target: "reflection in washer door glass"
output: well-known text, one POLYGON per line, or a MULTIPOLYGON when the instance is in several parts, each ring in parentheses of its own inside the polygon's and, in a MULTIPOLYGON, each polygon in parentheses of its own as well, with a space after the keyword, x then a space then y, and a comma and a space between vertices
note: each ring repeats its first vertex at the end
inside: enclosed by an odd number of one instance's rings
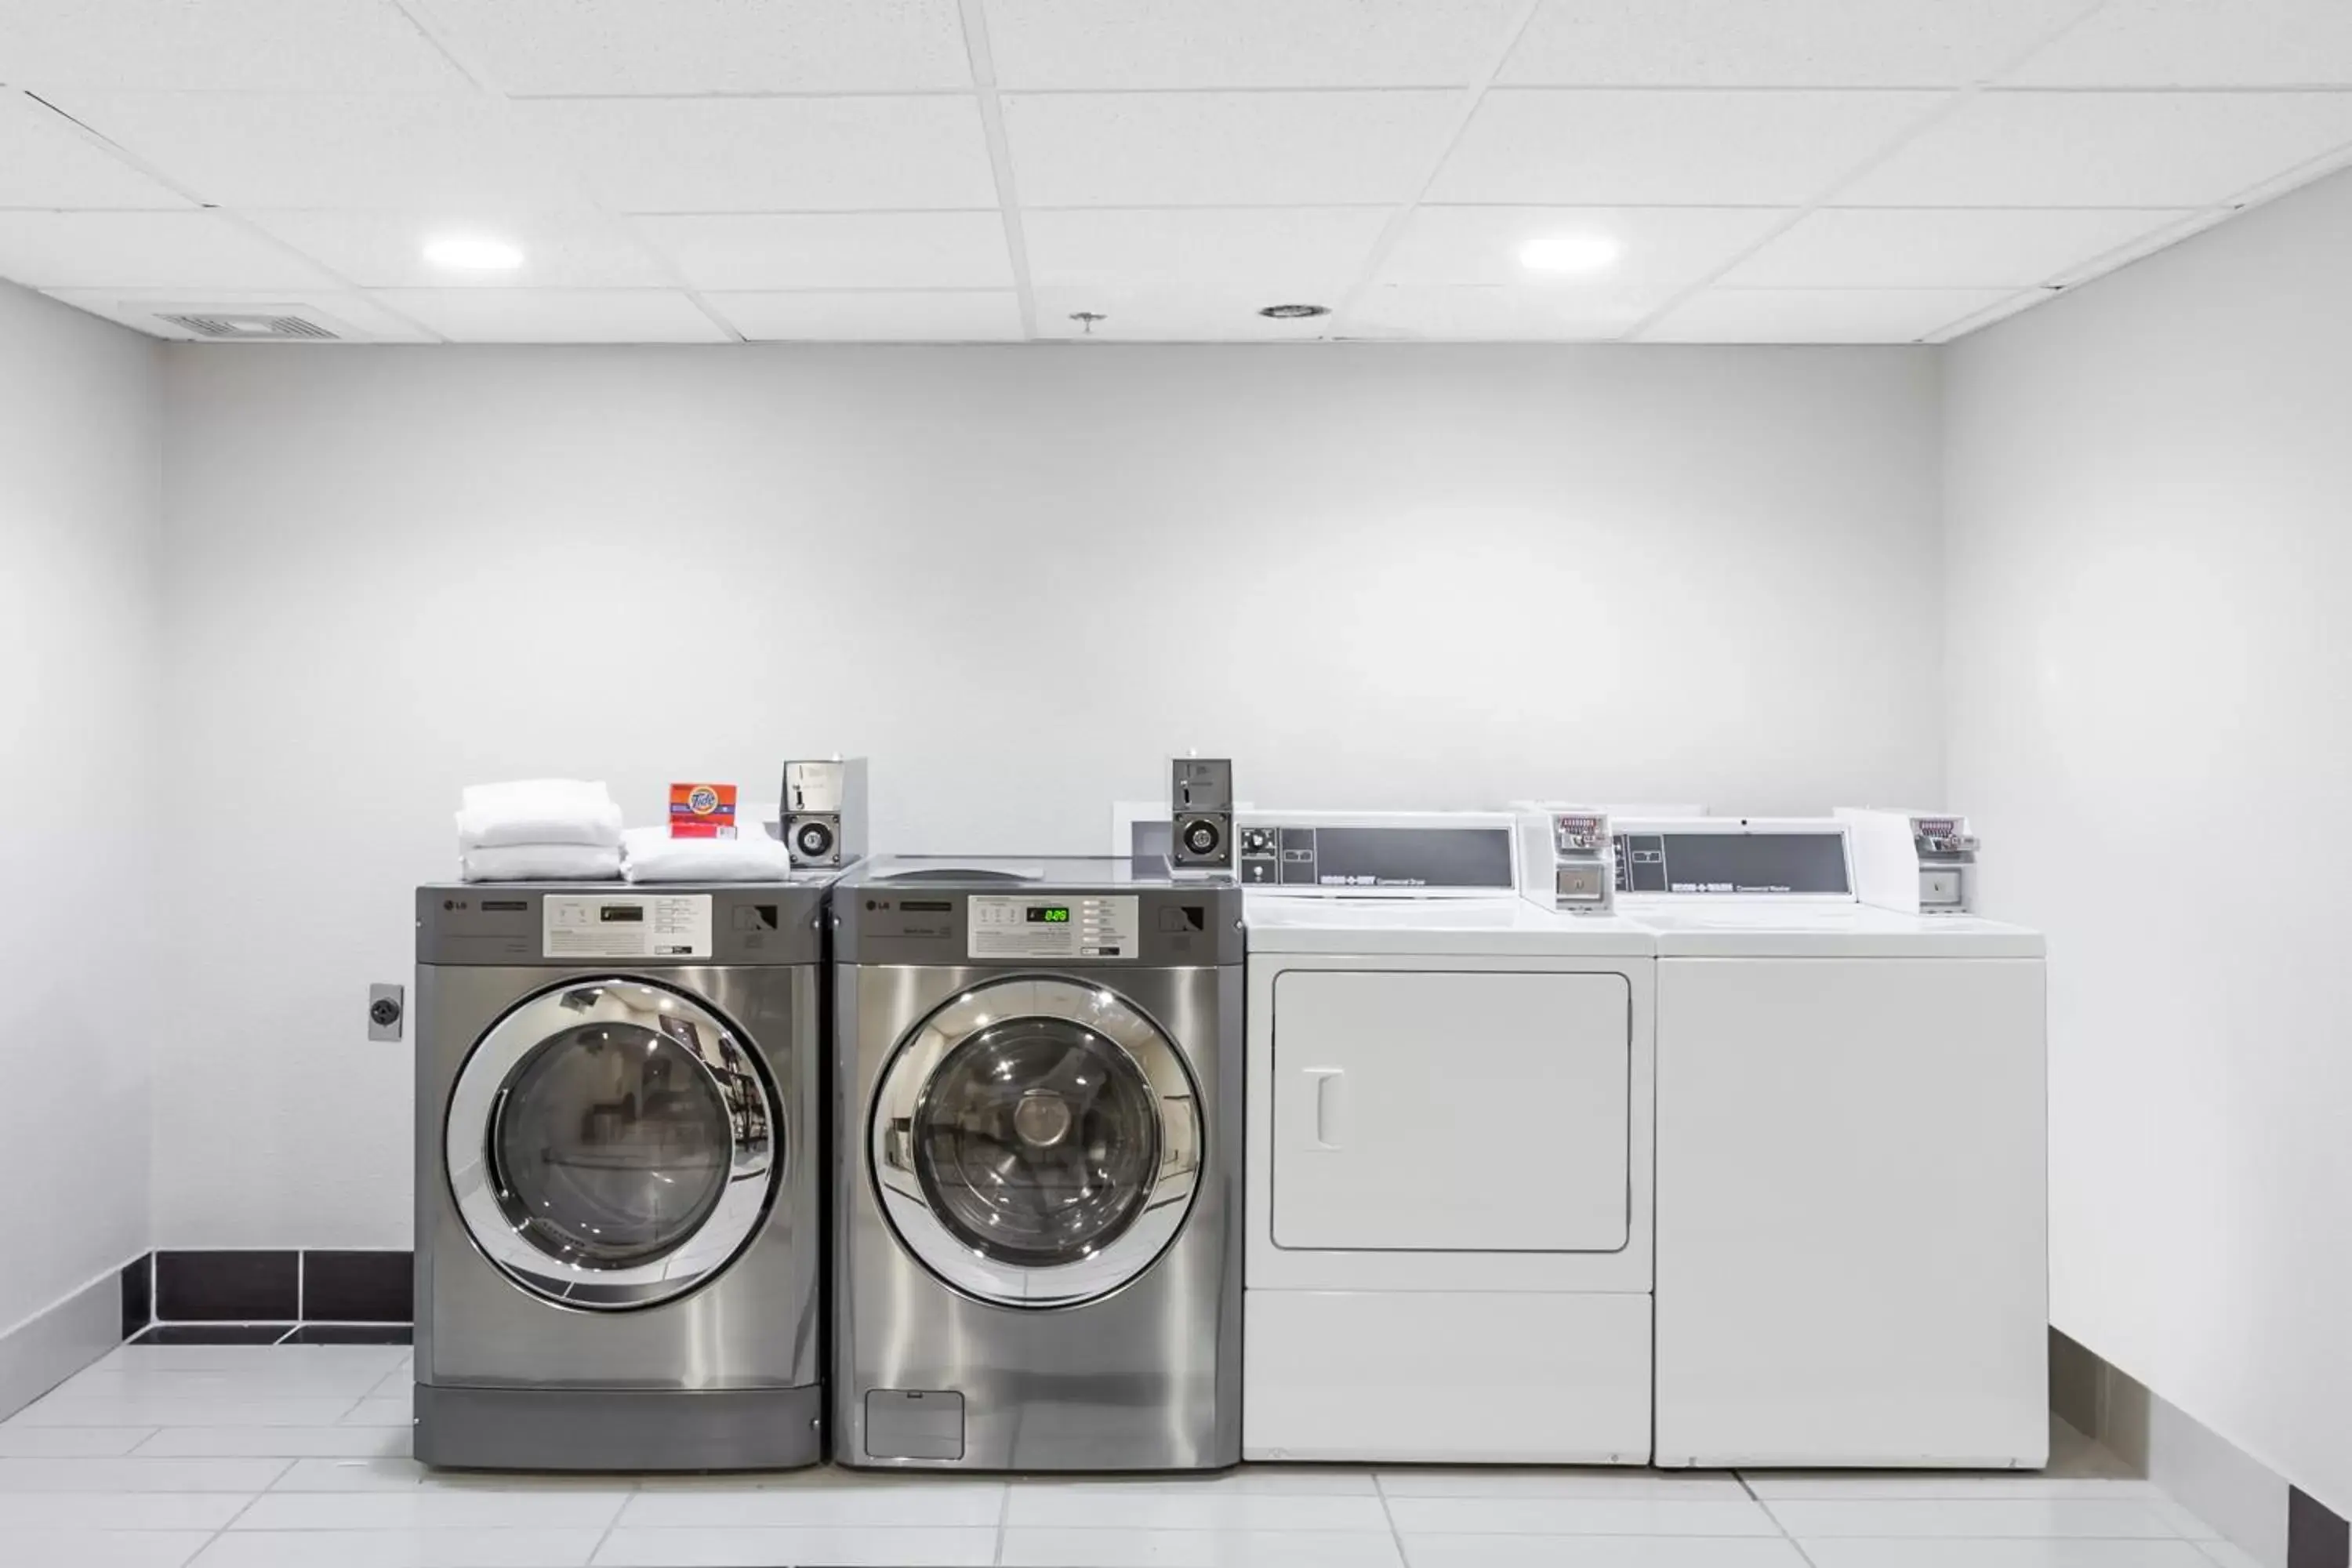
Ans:
POLYGON ((1077 1261, 1112 1242, 1135 1220, 1150 1196, 1161 1155, 1158 1097, 1142 1071, 1122 1047, 1081 1026, 1061 1019, 1031 1017, 1006 1021, 966 1038, 941 1060, 916 1109, 914 1134, 916 1172, 933 1212, 956 1237, 994 1260, 1020 1267, 1048 1267, 1077 1261))
POLYGON ((734 1136, 751 1085, 722 1086, 698 1056, 690 1025, 680 1040, 666 1017, 662 1033, 630 1024, 586 1024, 552 1036, 523 1060, 500 1094, 490 1129, 490 1161, 500 1205, 520 1234, 552 1257, 591 1268, 624 1268, 648 1263, 681 1245, 709 1217, 728 1186, 734 1136))

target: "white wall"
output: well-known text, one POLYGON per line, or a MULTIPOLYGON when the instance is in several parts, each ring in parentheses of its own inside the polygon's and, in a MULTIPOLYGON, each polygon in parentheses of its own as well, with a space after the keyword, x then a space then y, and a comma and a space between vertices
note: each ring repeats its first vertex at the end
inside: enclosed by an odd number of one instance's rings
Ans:
POLYGON ((150 340, 0 282, 0 962, 11 1013, 0 1034, 0 1078, 11 1100, 0 1147, 0 1192, 8 1195, 6 1265, 0 1267, 0 1334, 144 1250, 148 1244, 150 1030, 156 1022, 151 924, 156 807, 171 788, 168 763, 157 742, 156 631, 163 605, 158 569, 163 405, 161 350, 150 340))
POLYGON ((169 746, 178 1019, 160 1082, 157 1223, 172 1246, 405 1245, 409 1238, 408 1052, 363 1043, 365 984, 411 973, 410 885, 452 870, 450 809, 465 782, 551 772, 610 778, 635 818, 652 821, 669 778, 717 776, 764 796, 783 756, 841 750, 872 756, 878 838, 896 849, 1095 851, 1114 799, 1156 794, 1171 748, 1231 752, 1249 797, 1295 805, 1494 805, 1529 791, 1685 797, 1766 811, 1937 795, 1940 780, 1936 371, 1925 352, 1767 350, 255 351, 194 348, 171 352, 169 746))
POLYGON ((1992 907, 2051 931, 2054 1321, 2061 1329, 2337 1510, 2352 1506, 2352 976, 2343 890, 2352 884, 2352 176, 2339 175, 1961 344, 1948 362, 1951 796, 1974 813, 1988 840, 1992 907))

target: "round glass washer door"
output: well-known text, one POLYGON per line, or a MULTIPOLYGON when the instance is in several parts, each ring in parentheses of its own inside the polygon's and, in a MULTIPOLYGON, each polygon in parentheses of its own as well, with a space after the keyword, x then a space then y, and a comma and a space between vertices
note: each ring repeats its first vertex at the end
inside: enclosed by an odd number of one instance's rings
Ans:
POLYGON ((772 1107, 765 1080, 734 1028, 689 994, 640 980, 611 977, 573 981, 528 998, 499 1019, 470 1052, 453 1089, 445 1131, 448 1178, 459 1215, 478 1249, 520 1287, 564 1305, 604 1310, 652 1305, 689 1292, 722 1269, 752 1237, 767 1210, 778 1169, 772 1107))
POLYGON ((1203 1137, 1196 1088, 1177 1047, 1153 1022, 1112 992, 1061 979, 1012 976, 967 990, 929 1014, 902 1039, 881 1075, 869 1131, 871 1162, 881 1206, 900 1240, 933 1273, 957 1290, 999 1304, 1044 1308, 1076 1304, 1114 1291, 1146 1271, 1180 1232, 1198 1184, 1203 1137))

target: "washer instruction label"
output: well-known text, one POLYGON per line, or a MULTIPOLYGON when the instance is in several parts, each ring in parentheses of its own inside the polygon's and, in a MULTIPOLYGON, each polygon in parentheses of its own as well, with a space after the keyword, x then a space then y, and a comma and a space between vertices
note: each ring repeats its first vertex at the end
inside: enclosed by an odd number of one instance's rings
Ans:
POLYGON ((712 955, 712 897, 707 894, 596 895, 547 895, 543 900, 543 956, 574 958, 701 958, 712 955))
POLYGON ((1139 898, 1129 895, 1017 896, 973 895, 968 900, 968 956, 976 959, 1133 959, 1137 954, 1139 937, 1139 898))

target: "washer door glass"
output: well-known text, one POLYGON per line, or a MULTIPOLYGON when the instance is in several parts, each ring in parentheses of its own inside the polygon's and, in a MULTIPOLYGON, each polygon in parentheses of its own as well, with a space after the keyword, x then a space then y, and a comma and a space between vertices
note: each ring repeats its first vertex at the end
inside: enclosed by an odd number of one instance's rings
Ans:
POLYGON ((675 1300, 716 1275, 748 1244, 769 1208, 778 1170, 770 1091, 749 1047, 730 1026, 689 994, 647 981, 614 977, 571 982, 525 999, 486 1032, 458 1072, 444 1136, 452 1196, 477 1248, 519 1285, 569 1305, 607 1310, 675 1300))
POLYGON ((988 1027, 955 1047, 940 1064, 918 1105, 912 1132, 914 1164, 934 1214, 957 1238, 988 1258, 1017 1267, 1044 1268, 1076 1262, 1117 1239, 1139 1215, 1158 1177, 1160 1141, 1158 1097, 1139 1067, 1123 1049, 1097 1033, 1062 1018, 1028 1017, 988 1027))
POLYGON ((1148 1271, 1180 1233, 1198 1187, 1204 1143, 1198 1090, 1183 1054, 1152 1019, 1109 989, 1054 976, 1014 976, 977 984, 940 1005, 899 1038, 877 1081, 867 1133, 877 1197, 898 1241, 950 1288, 988 1302, 1026 1307, 1066 1306, 1104 1296, 1148 1271))
POLYGON ((731 1120, 719 1089, 697 1058, 675 1039, 632 1024, 593 1024, 566 1030, 548 1039, 515 1071, 499 1098, 490 1133, 492 1172, 501 1207, 520 1235, 556 1259, 607 1268, 646 1265, 676 1249, 709 1219, 730 1180, 731 1120))

